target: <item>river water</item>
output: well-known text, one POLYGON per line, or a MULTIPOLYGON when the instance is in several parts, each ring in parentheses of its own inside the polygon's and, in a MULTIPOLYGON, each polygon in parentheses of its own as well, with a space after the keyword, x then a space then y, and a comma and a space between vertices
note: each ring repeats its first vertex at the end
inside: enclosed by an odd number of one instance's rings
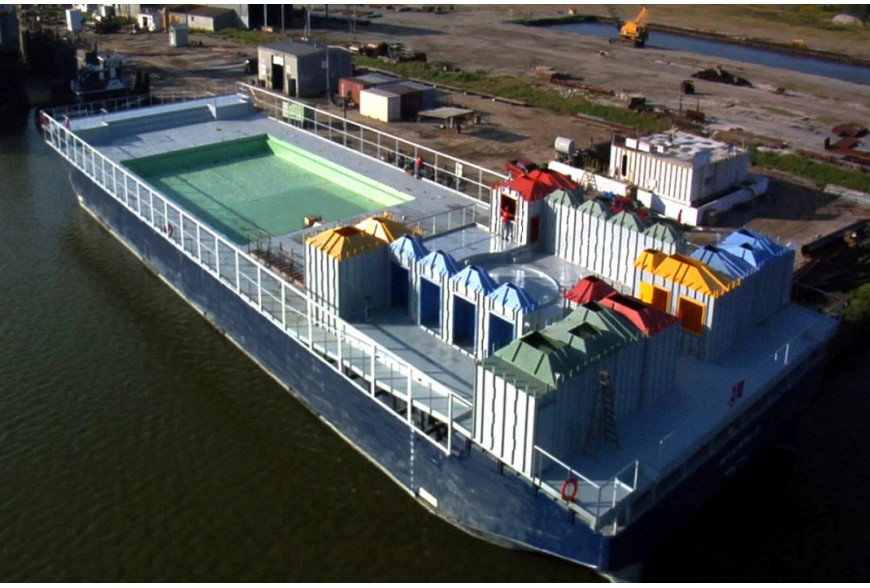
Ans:
MULTIPOLYGON (((595 573, 551 558, 501 549, 472 538, 429 514, 298 403, 218 333, 77 206, 62 159, 44 144, 37 130, 29 124, 0 135, 0 531, 0 581, 506 581, 580 582, 601 580, 595 573)), ((866 486, 853 488, 866 472, 855 466, 856 455, 866 459, 867 427, 839 427, 870 412, 864 395, 858 410, 825 411, 829 432, 812 426, 808 453, 793 460, 777 453, 765 459, 650 560, 648 580, 868 579, 855 544, 866 547, 867 525, 854 524, 854 507, 866 518, 866 486), (840 456, 833 480, 826 462, 832 454, 840 456), (832 544, 829 533, 836 529, 842 541, 832 544)), ((827 393, 851 398, 852 388, 844 385, 827 393)))
MULTIPOLYGON (((840 63, 779 53, 740 45, 694 38, 671 33, 651 31, 646 47, 655 49, 678 50, 723 59, 746 62, 862 84, 870 84, 870 68, 862 66, 840 63)), ((587 23, 570 23, 554 25, 547 28, 555 31, 592 36, 600 38, 611 38, 619 35, 613 25, 596 22, 587 23)))

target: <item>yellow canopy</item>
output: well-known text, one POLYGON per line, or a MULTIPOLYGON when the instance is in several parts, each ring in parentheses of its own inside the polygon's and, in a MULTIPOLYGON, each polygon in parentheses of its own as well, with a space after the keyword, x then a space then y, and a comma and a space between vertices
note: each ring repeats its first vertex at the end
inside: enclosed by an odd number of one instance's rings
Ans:
POLYGON ((397 222, 384 217, 380 217, 372 216, 355 225, 358 229, 387 243, 391 243, 399 237, 410 232, 405 226, 397 222))
POLYGON ((679 254, 667 256, 658 251, 646 250, 638 258, 635 262, 636 267, 677 283, 683 286, 709 296, 716 298, 740 285, 741 279, 734 280, 712 269, 702 262, 679 254))
POLYGON ((383 241, 353 226, 328 229, 309 239, 308 243, 322 250, 335 259, 344 260, 378 248, 384 246, 383 241))

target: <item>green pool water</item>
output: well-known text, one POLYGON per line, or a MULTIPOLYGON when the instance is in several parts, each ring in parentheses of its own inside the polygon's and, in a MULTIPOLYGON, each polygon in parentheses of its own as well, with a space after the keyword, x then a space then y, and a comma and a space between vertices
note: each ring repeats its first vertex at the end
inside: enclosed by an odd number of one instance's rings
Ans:
POLYGON ((125 161, 124 165, 174 201, 236 242, 244 245, 264 233, 276 236, 302 229, 304 216, 320 216, 325 221, 334 221, 408 202, 412 197, 268 135, 252 137, 125 161))

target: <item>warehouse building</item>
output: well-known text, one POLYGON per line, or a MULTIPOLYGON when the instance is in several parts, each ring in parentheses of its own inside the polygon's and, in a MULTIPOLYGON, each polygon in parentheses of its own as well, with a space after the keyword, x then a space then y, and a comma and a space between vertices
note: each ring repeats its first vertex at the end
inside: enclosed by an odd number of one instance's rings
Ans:
POLYGON ((258 50, 259 79, 268 88, 282 92, 293 97, 314 97, 322 95, 329 90, 338 91, 340 79, 351 75, 353 71, 352 55, 344 48, 287 40, 272 44, 260 46, 258 50))
POLYGON ((185 24, 191 29, 197 29, 212 32, 218 31, 229 28, 237 28, 242 26, 240 19, 234 10, 227 8, 223 8, 211 6, 199 6, 182 11, 178 10, 170 10, 169 17, 170 23, 185 24))

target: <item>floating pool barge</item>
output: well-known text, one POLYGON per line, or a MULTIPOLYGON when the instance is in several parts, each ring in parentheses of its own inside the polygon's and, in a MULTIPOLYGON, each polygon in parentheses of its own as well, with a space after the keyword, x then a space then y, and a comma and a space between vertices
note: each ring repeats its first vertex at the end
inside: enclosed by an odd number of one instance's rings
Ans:
POLYGON ((613 215, 569 178, 548 170, 494 172, 242 83, 235 94, 97 116, 42 115, 45 140, 69 163, 72 186, 83 208, 222 333, 399 485, 437 515, 487 540, 513 547, 540 551, 612 574, 637 564, 805 406, 819 380, 834 322, 788 301, 794 251, 761 235, 741 230, 715 247, 695 249, 670 225, 638 218, 629 212, 613 215), (321 216, 322 224, 305 228, 302 216, 321 216), (412 162, 424 160, 418 177, 412 162))

